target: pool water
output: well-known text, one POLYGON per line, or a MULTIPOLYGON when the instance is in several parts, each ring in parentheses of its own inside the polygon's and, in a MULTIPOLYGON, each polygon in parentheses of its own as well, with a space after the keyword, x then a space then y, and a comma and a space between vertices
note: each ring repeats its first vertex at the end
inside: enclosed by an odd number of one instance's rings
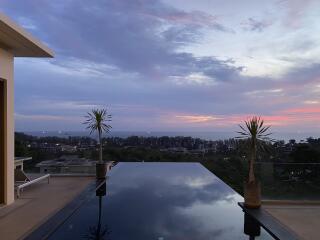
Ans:
MULTIPOLYGON (((52 240, 73 239, 127 240, 131 239, 144 240, 204 240, 217 239, 222 240, 249 239, 249 235, 244 234, 244 213, 237 203, 242 202, 243 198, 222 181, 198 163, 119 163, 110 172, 105 184, 101 184, 97 191, 90 194, 82 205, 55 231, 48 238, 52 240)), ((253 226, 252 236, 261 235, 251 239, 274 239, 258 226, 253 226)))

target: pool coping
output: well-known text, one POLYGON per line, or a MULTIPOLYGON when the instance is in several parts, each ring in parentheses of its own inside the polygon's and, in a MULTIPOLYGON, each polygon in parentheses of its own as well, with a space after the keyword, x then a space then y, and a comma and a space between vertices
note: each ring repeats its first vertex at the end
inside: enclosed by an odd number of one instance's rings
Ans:
POLYGON ((250 209, 245 207, 243 202, 238 202, 238 204, 242 209, 244 212, 248 214, 256 220, 273 238, 277 240, 298 240, 300 239, 295 233, 290 230, 284 225, 279 221, 267 212, 261 207, 258 209, 250 209))
POLYGON ((93 190, 94 192, 97 187, 97 183, 94 179, 85 189, 70 202, 62 208, 45 222, 39 226, 27 236, 22 239, 27 240, 43 240, 47 239, 64 223, 84 204, 89 197, 93 190))

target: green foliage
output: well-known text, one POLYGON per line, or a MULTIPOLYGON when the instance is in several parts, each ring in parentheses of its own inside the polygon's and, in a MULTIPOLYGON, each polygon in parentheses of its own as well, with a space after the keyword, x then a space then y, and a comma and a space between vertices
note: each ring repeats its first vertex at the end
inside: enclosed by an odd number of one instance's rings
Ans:
POLYGON ((258 148, 264 150, 265 150, 266 142, 270 141, 269 135, 272 133, 267 133, 268 129, 269 131, 270 126, 265 126, 264 124, 264 120, 263 120, 259 117, 254 116, 250 119, 246 121, 245 122, 245 126, 239 125, 242 131, 237 132, 241 135, 237 138, 246 139, 247 139, 250 151, 249 166, 249 174, 248 178, 249 182, 253 182, 255 181, 254 166, 257 156, 257 152, 258 148))
POLYGON ((107 109, 93 109, 92 111, 87 113, 85 122, 83 124, 87 125, 87 127, 86 128, 90 130, 90 134, 91 134, 96 131, 98 132, 99 141, 100 149, 99 161, 101 162, 103 161, 102 150, 102 134, 104 133, 108 133, 112 127, 107 123, 111 121, 111 116, 112 115, 107 113, 107 109))
MULTIPOLYGON (((243 183, 246 179, 249 166, 246 160, 248 156, 248 141, 245 139, 233 139, 211 142, 199 139, 180 137, 141 137, 119 138, 112 137, 105 138, 103 142, 105 147, 103 154, 104 159, 123 162, 137 161, 160 162, 199 162, 209 170, 242 195, 243 183), (203 154, 195 154, 191 151, 187 153, 168 151, 172 148, 179 147, 183 147, 187 149, 199 149, 203 144, 209 149, 216 146, 215 150, 207 151, 203 154)), ((292 141, 286 143, 283 141, 272 142, 268 143, 270 151, 266 152, 259 151, 257 154, 257 161, 255 167, 257 177, 261 180, 263 196, 270 199, 282 198, 285 199, 307 199, 320 198, 320 166, 312 164, 320 161, 320 139, 307 138, 307 141, 299 143, 292 141), (288 162, 292 164, 282 164, 288 162), (299 164, 304 162, 308 164, 299 164)), ((52 152, 42 148, 47 142, 53 146, 63 144, 77 146, 87 146, 81 149, 80 147, 77 152, 72 153, 88 159, 99 160, 99 153, 96 147, 96 142, 90 138, 86 137, 71 137, 67 138, 47 137, 36 137, 30 136, 20 133, 16 133, 15 137, 16 149, 20 156, 29 156, 33 157, 33 161, 26 161, 24 166, 27 171, 40 171, 34 166, 39 162, 46 160, 59 158, 61 154, 67 154, 60 152, 52 152)))
POLYGON ((17 140, 15 140, 15 157, 23 157, 30 156, 30 152, 25 144, 22 143, 24 142, 17 140))
POLYGON ((310 144, 298 144, 291 153, 290 156, 294 162, 309 163, 311 163, 320 162, 320 152, 318 148, 317 147, 310 144))
POLYGON ((96 131, 101 134, 102 132, 108 133, 112 127, 108 124, 107 123, 111 121, 112 115, 107 113, 107 109, 93 109, 92 111, 87 113, 85 122, 83 124, 87 125, 87 127, 86 128, 90 130, 90 134, 91 134, 96 131))
POLYGON ((205 167, 214 174, 221 179, 236 191, 240 194, 243 195, 243 183, 245 180, 245 174, 247 167, 247 163, 243 161, 238 157, 235 156, 231 158, 226 160, 221 158, 216 158, 212 160, 208 161, 203 161, 201 162, 204 167, 205 167))
POLYGON ((139 162, 143 161, 152 162, 195 162, 200 161, 200 158, 197 156, 179 153, 173 153, 160 151, 159 149, 154 149, 142 147, 121 148, 115 147, 109 147, 104 150, 103 154, 104 158, 111 161, 132 162, 139 162))
POLYGON ((240 125, 238 126, 240 127, 242 131, 240 131, 236 132, 240 134, 240 136, 236 138, 245 139, 247 139, 249 143, 251 150, 253 151, 257 148, 262 148, 260 149, 265 150, 265 143, 268 142, 272 141, 269 136, 273 133, 267 133, 271 126, 265 126, 264 124, 264 120, 259 117, 254 116, 250 119, 246 121, 244 126, 240 125))

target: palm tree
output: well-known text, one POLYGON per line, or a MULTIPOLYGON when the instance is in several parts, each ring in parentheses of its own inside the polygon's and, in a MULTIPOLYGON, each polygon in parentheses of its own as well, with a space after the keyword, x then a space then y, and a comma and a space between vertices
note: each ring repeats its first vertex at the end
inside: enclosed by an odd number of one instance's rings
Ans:
POLYGON ((246 121, 245 122, 245 126, 239 125, 242 131, 237 132, 241 135, 237 138, 240 138, 247 139, 249 144, 250 152, 251 155, 249 161, 249 171, 248 182, 251 183, 255 182, 254 168, 255 160, 256 162, 257 152, 258 148, 264 149, 265 143, 271 140, 268 136, 272 134, 266 132, 269 130, 270 126, 265 126, 264 124, 264 120, 259 117, 254 116, 250 119, 246 121))
POLYGON ((112 127, 107 123, 110 122, 112 117, 111 114, 108 114, 107 109, 92 109, 92 111, 87 113, 85 122, 82 124, 86 124, 87 126, 86 128, 90 130, 90 134, 94 133, 92 132, 96 132, 98 133, 99 143, 99 163, 103 163, 102 156, 102 147, 103 149, 102 142, 102 134, 104 133, 108 133, 112 127))

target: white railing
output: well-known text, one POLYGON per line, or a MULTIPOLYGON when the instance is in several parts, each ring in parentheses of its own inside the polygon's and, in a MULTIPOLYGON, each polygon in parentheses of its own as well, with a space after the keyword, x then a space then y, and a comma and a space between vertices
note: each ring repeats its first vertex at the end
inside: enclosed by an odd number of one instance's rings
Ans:
POLYGON ((21 194, 21 190, 23 190, 23 188, 24 188, 40 181, 44 179, 47 179, 48 181, 48 185, 50 181, 50 174, 46 174, 46 175, 40 177, 27 182, 22 184, 18 186, 17 187, 17 198, 19 198, 21 194))

